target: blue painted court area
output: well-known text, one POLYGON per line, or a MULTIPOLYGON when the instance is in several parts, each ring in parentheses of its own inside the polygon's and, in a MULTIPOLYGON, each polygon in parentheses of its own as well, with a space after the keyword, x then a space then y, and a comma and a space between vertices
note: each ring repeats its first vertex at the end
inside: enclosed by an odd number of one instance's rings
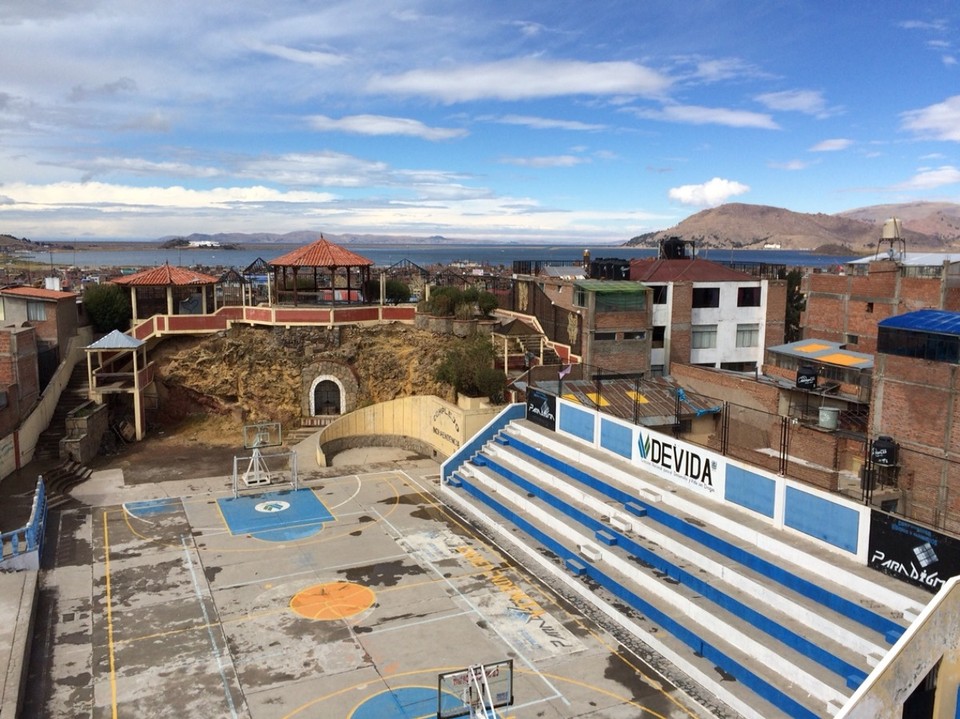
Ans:
POLYGON ((334 521, 333 516, 314 492, 308 489, 280 491, 218 499, 218 505, 231 534, 249 534, 259 539, 280 542, 306 538, 321 532, 324 522, 334 521))
MULTIPOLYGON (((349 719, 422 719, 427 718, 434 719, 437 715, 437 703, 438 697, 437 688, 417 687, 402 687, 376 694, 364 701, 349 715, 349 719)), ((443 709, 448 710, 463 705, 454 695, 444 693, 442 697, 443 709)))
POLYGON ((173 513, 180 509, 181 505, 179 498, 164 498, 160 499, 125 503, 123 507, 128 514, 139 519, 143 519, 173 513))

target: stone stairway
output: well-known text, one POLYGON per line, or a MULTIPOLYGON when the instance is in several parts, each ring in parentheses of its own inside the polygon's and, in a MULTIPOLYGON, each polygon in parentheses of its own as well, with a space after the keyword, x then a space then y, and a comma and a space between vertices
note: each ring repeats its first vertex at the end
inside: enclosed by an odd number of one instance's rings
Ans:
MULTIPOLYGON (((771 552, 746 539, 753 531, 775 532, 768 527, 749 528, 749 517, 720 517, 721 509, 637 475, 627 485, 604 466, 617 461, 584 446, 571 451, 568 442, 525 421, 514 422, 457 471, 446 490, 490 528, 518 544, 540 568, 648 646, 743 717, 754 719, 832 717, 923 607, 930 596, 839 556, 821 557, 822 551, 795 537, 783 538, 784 551, 771 552), (808 562, 793 563, 790 558, 807 553, 808 562), (747 529, 730 532, 737 520, 747 529)), ((765 547, 781 540, 766 538, 765 547)))
POLYGON ((48 509, 64 508, 79 503, 71 497, 70 492, 74 487, 87 480, 92 475, 92 470, 83 465, 67 460, 56 466, 43 475, 46 486, 48 509))
POLYGON ((66 436, 66 418, 69 413, 88 400, 88 386, 87 369, 85 363, 78 363, 72 371, 69 382, 62 392, 56 408, 47 429, 42 432, 38 440, 35 452, 35 458, 42 460, 58 459, 60 455, 60 440, 66 436))

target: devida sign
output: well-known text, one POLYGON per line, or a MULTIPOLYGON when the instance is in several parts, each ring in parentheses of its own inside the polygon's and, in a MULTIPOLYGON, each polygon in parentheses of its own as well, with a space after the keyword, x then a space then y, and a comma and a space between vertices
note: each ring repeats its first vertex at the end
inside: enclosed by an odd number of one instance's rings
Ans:
POLYGON ((655 471, 658 475, 708 494, 719 492, 719 496, 723 496, 724 473, 722 464, 710 453, 688 443, 674 440, 666 435, 659 435, 653 432, 638 431, 636 444, 638 457, 642 463, 655 471))
POLYGON ((555 432, 556 426, 556 398, 555 396, 536 389, 531 389, 527 391, 526 408, 526 418, 534 423, 555 432))
POLYGON ((871 525, 869 545, 869 567, 935 593, 952 577, 960 574, 960 541, 930 529, 873 509, 871 513, 871 525))

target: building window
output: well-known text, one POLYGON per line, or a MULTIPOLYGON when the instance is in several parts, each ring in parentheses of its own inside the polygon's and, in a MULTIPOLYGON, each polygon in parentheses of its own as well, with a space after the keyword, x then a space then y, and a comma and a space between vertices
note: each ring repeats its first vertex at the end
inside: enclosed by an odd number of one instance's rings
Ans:
POLYGON ((653 294, 653 299, 652 301, 654 305, 660 305, 667 304, 668 286, 666 285, 652 286, 653 294))
POLYGON ((646 331, 633 331, 631 332, 623 332, 623 340, 644 340, 646 335, 646 331))
POLYGON ((849 345, 857 345, 859 341, 859 336, 855 334, 845 334, 845 343, 849 345))
POLYGON ((867 302, 866 305, 866 313, 873 313, 874 311, 874 303, 872 302, 867 302))
POLYGON ((704 288, 694 288, 692 292, 692 308, 714 308, 719 307, 719 303, 720 291, 719 287, 708 287, 704 288))
POLYGON ((616 341, 616 332, 595 332, 595 341, 616 341))
POLYGON ((44 302, 32 301, 27 301, 26 305, 28 321, 46 321, 45 306, 44 302))
POLYGON ((759 323, 751 323, 749 324, 737 324, 736 347, 759 347, 759 323))
POLYGON ((716 347, 717 333, 717 325, 695 325, 691 327, 691 349, 711 349, 716 347))
POLYGON ((587 292, 583 287, 575 286, 573 294, 573 302, 576 307, 587 307, 587 292))
POLYGON ((738 290, 737 307, 757 307, 761 306, 761 287, 740 287, 738 290))
POLYGON ((652 329, 652 333, 651 348, 656 349, 660 349, 664 347, 665 337, 665 326, 654 326, 652 329))

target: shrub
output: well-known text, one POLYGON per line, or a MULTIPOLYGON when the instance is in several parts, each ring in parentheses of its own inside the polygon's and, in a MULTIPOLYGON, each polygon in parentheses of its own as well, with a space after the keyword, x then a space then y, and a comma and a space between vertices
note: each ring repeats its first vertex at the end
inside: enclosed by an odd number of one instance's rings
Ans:
POLYGON ((479 293, 477 300, 478 309, 484 317, 489 317, 492 312, 499 306, 499 302, 496 296, 489 292, 485 291, 479 293))
POLYGON ((494 403, 501 403, 505 394, 506 380, 505 375, 493 366, 494 348, 489 339, 481 335, 472 335, 449 350, 436 370, 436 380, 452 385, 458 393, 474 397, 486 396, 494 403))
POLYGON ((108 283, 87 286, 83 295, 83 304, 87 315, 96 331, 102 333, 107 333, 115 329, 125 331, 129 326, 132 315, 132 309, 127 291, 115 284, 108 283))

